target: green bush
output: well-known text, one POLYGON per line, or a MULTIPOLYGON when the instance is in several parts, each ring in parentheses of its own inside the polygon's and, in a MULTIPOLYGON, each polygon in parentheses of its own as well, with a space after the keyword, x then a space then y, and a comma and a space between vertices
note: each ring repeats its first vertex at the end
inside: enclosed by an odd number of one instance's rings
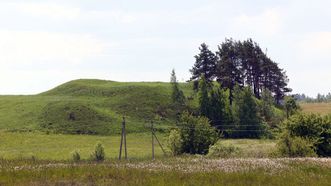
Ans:
POLYGON ((208 157, 226 158, 233 157, 237 155, 240 151, 240 149, 239 148, 232 145, 224 145, 219 142, 210 147, 209 150, 208 157))
POLYGON ((182 144, 181 135, 180 137, 180 132, 177 130, 171 130, 170 133, 168 140, 168 146, 174 156, 179 155, 181 152, 182 144))
POLYGON ((299 137, 305 140, 310 142, 316 154, 320 156, 331 156, 331 116, 322 116, 314 114, 298 114, 292 116, 282 124, 283 130, 283 134, 280 140, 280 146, 288 146, 288 144, 284 144, 289 140, 296 141, 296 143, 302 143, 295 137, 299 137))
POLYGON ((81 157, 79 151, 75 150, 76 151, 73 151, 71 155, 72 155, 72 160, 75 162, 77 162, 81 160, 81 157))
POLYGON ((318 155, 315 152, 314 143, 307 139, 305 139, 301 137, 291 137, 288 135, 286 135, 282 137, 280 141, 277 145, 278 152, 279 152, 281 156, 294 157, 314 157, 318 155))
POLYGON ((179 129, 178 131, 180 135, 180 151, 178 151, 178 154, 186 153, 193 154, 207 154, 210 146, 216 143, 218 139, 218 134, 215 128, 211 126, 208 119, 204 117, 196 117, 186 112, 184 112, 180 118, 179 129))
POLYGON ((95 149, 91 156, 92 159, 96 161, 103 161, 105 158, 105 154, 103 145, 100 143, 98 143, 95 147, 95 149))

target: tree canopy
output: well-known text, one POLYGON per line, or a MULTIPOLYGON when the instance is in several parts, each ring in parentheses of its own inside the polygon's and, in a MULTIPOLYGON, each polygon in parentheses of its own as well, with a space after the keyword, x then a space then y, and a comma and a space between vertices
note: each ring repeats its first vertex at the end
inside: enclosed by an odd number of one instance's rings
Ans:
POLYGON ((277 63, 271 60, 262 50, 258 44, 251 39, 243 41, 238 41, 231 39, 227 39, 218 46, 218 50, 214 53, 209 50, 207 45, 203 43, 200 48, 200 53, 195 57, 196 61, 193 67, 190 71, 192 74, 191 80, 196 80, 204 74, 207 82, 211 82, 215 79, 220 83, 223 88, 229 89, 229 97, 230 103, 232 106, 233 92, 235 85, 241 87, 251 87, 255 97, 260 99, 262 95, 262 92, 265 88, 269 90, 278 104, 291 89, 287 87, 288 81, 289 81, 285 71, 279 67, 277 63))

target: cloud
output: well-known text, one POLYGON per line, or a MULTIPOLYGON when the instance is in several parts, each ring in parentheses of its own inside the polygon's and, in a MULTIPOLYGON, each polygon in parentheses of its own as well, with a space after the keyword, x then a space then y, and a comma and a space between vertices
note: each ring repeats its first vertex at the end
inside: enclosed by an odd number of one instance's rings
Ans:
POLYGON ((300 46, 304 54, 309 54, 316 57, 326 57, 330 55, 331 47, 331 32, 314 32, 316 33, 311 33, 306 35, 303 40, 300 44, 300 46))
POLYGON ((73 20, 77 19, 81 14, 81 12, 80 8, 64 6, 58 4, 52 3, 31 3, 23 2, 25 3, 20 2, 22 3, 14 3, 10 4, 12 5, 20 12, 31 15, 41 17, 45 16, 55 20, 60 20, 64 19, 73 20))
POLYGON ((242 30, 246 33, 250 33, 252 32, 268 36, 272 36, 275 35, 281 31, 282 22, 282 18, 280 14, 280 12, 275 9, 266 9, 266 10, 261 13, 262 14, 255 15, 251 15, 243 14, 234 18, 234 25, 237 30, 242 30))
POLYGON ((56 33, 48 32, 11 31, 4 30, 0 30, 0 64, 13 66, 23 64, 53 63, 80 63, 84 61, 84 59, 89 58, 96 57, 103 54, 106 44, 100 41, 91 35, 81 34, 56 33))
POLYGON ((129 13, 121 10, 112 9, 108 10, 89 10, 79 7, 75 7, 64 4, 45 2, 33 2, 35 3, 27 2, 22 2, 18 3, 1 3, 1 6, 7 8, 0 8, 3 10, 10 9, 17 14, 24 16, 28 15, 33 17, 31 18, 41 18, 54 21, 79 21, 94 20, 92 21, 101 20, 107 20, 108 22, 123 23, 131 23, 136 20, 135 15, 129 13))
POLYGON ((83 15, 81 15, 83 19, 99 20, 104 19, 102 20, 106 20, 109 22, 122 23, 126 24, 135 22, 137 19, 138 18, 134 15, 123 11, 117 10, 113 10, 109 11, 88 11, 83 15))

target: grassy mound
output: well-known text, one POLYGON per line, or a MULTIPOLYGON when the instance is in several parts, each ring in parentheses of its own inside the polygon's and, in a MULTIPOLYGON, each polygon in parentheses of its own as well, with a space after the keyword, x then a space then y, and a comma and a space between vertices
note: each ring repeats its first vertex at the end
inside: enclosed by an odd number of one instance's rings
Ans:
POLYGON ((43 110, 40 126, 41 126, 43 130, 49 130, 57 133, 80 134, 104 134, 109 132, 109 128, 106 127, 112 122, 111 118, 107 115, 103 114, 99 112, 92 106, 88 104, 80 102, 72 102, 53 102, 46 105, 43 110))
MULTIPOLYGON (((171 84, 159 82, 118 82, 101 80, 85 79, 81 79, 68 82, 46 92, 37 95, 25 96, 0 96, 0 130, 18 131, 45 130, 49 130, 60 133, 108 134, 116 134, 120 132, 122 117, 124 114, 127 119, 127 132, 131 133, 138 132, 146 132, 146 121, 157 118, 160 119, 159 126, 174 125, 175 111, 171 103, 171 84), (75 116, 75 120, 69 120, 68 116, 72 111, 75 116)), ((187 97, 192 96, 192 84, 188 83, 181 83, 180 87, 184 92, 187 97)), ((197 108, 197 99, 188 101, 192 108, 197 108)))

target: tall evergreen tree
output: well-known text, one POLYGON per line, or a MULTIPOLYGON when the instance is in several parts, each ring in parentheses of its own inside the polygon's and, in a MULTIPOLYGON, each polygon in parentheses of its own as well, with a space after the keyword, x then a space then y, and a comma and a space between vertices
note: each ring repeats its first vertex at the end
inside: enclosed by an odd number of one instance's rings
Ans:
POLYGON ((244 74, 244 78, 247 84, 253 88, 253 90, 255 97, 260 98, 260 94, 261 86, 260 82, 262 73, 261 70, 261 64, 265 62, 263 60, 264 54, 258 44, 254 42, 253 41, 252 39, 248 39, 241 44, 241 42, 238 42, 238 46, 240 51, 241 51, 241 55, 240 56, 242 64, 242 70, 244 74))
POLYGON ((179 85, 177 81, 175 70, 173 68, 171 75, 171 80, 170 80, 172 87, 172 95, 171 93, 172 102, 177 105, 184 105, 185 103, 185 97, 183 91, 182 92, 179 88, 179 85))
POLYGON ((203 116, 208 117, 210 112, 209 111, 209 106, 210 108, 209 101, 208 90, 208 86, 206 80, 204 76, 204 74, 202 74, 202 75, 199 82, 199 106, 200 114, 203 116))
POLYGON ((233 93, 234 86, 237 84, 240 86, 243 86, 243 76, 242 72, 240 68, 240 61, 241 63, 235 41, 231 39, 225 39, 227 40, 218 47, 218 51, 216 53, 218 57, 217 72, 216 71, 217 80, 223 87, 229 89, 230 94, 229 95, 230 105, 232 105, 233 93))
POLYGON ((216 63, 217 59, 215 54, 211 51, 210 51, 208 47, 204 42, 199 48, 200 53, 199 54, 195 56, 195 63, 191 70, 190 71, 192 74, 191 81, 194 80, 196 81, 204 74, 206 81, 208 84, 214 80, 215 76, 216 63))

